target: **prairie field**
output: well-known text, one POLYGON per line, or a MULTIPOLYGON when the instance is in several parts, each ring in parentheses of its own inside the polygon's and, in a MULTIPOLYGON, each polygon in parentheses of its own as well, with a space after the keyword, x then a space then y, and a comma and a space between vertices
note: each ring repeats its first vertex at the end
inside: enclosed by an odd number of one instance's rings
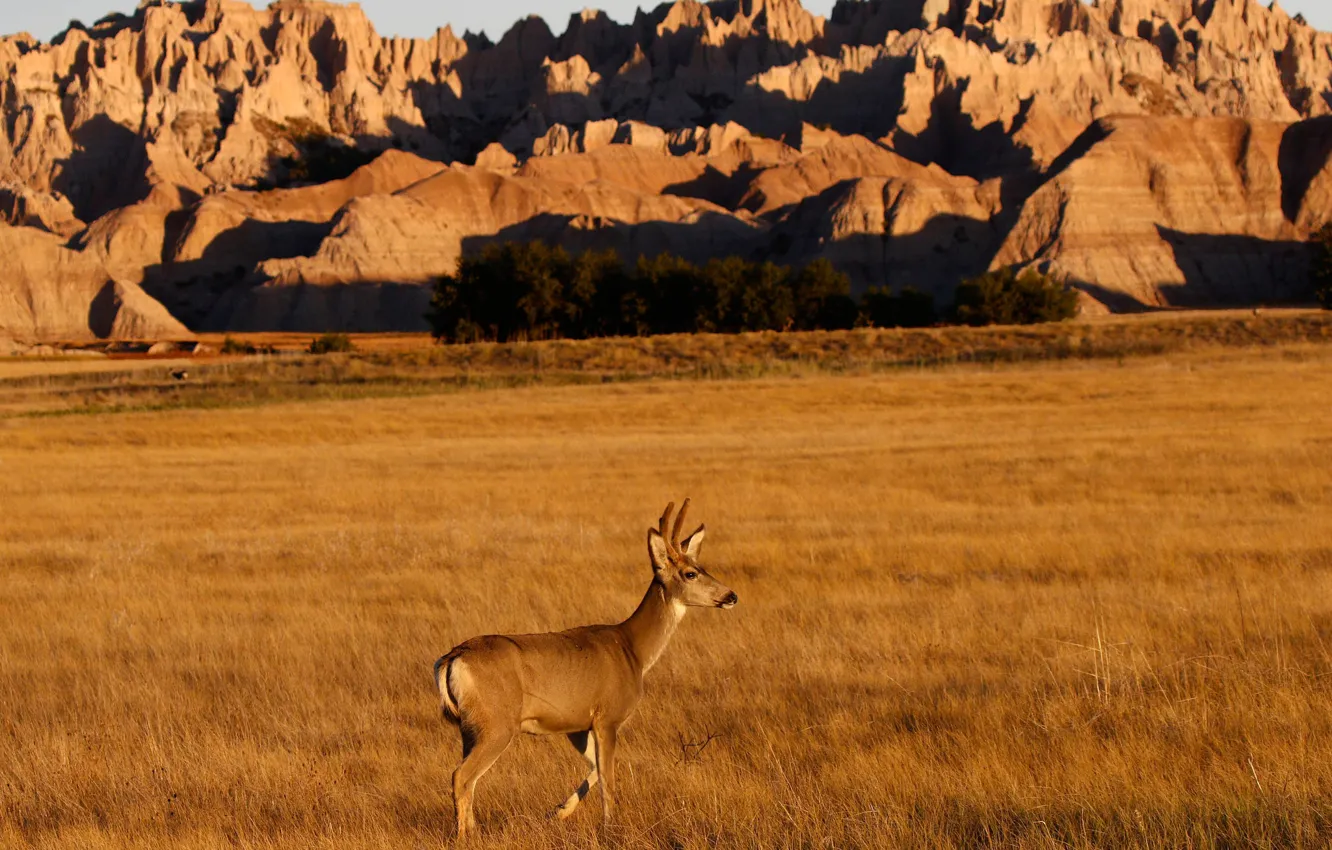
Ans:
POLYGON ((455 643, 478 633, 543 631, 627 617, 651 580, 644 535, 667 501, 689 496, 709 531, 703 562, 741 597, 735 610, 691 612, 647 683, 645 699, 621 737, 617 818, 603 831, 596 792, 567 824, 547 817, 584 776, 583 761, 562 738, 521 738, 479 785, 477 847, 1327 847, 1332 830, 1332 345, 1279 344, 1104 358, 731 378, 501 386, 104 412, 45 407, 46 383, 22 383, 0 435, 0 848, 434 848, 454 842, 448 778, 461 752, 456 731, 441 720, 430 665, 455 643))

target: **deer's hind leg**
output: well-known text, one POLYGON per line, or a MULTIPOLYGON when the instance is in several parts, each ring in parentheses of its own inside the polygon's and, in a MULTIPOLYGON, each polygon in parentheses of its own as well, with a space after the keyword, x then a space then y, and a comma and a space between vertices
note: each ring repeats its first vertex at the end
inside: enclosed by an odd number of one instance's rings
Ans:
POLYGON ((453 775, 453 793, 456 812, 458 838, 463 838, 477 826, 473 810, 473 800, 478 781, 493 765, 510 744, 515 736, 514 729, 469 726, 465 718, 462 725, 463 751, 463 760, 453 775))
POLYGON ((585 779, 563 804, 556 810, 555 816, 562 820, 570 817, 581 802, 597 784, 600 777, 598 768, 597 749, 597 738, 593 731, 588 730, 581 732, 567 734, 570 743, 584 756, 589 766, 589 773, 585 779))
POLYGON ((508 747, 519 731, 519 713, 521 705, 521 691, 511 676, 477 676, 464 658, 453 661, 448 671, 450 693, 457 699, 463 759, 453 775, 453 790, 459 839, 463 838, 477 827, 472 805, 477 783, 508 747))

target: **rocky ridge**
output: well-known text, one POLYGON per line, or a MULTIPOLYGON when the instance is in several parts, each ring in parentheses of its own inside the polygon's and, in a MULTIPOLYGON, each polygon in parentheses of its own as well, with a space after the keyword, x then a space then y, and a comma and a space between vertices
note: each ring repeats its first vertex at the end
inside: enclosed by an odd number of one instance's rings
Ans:
POLYGON ((421 327, 427 282, 486 240, 541 237, 579 248, 613 246, 627 255, 671 250, 697 258, 736 252, 794 263, 828 255, 859 285, 914 285, 946 296, 958 277, 996 265, 1038 265, 1067 279, 1105 308, 1252 302, 1301 297, 1305 237, 1332 216, 1332 36, 1249 0, 844 0, 826 20, 791 0, 676 0, 621 25, 594 11, 574 16, 559 37, 538 17, 521 20, 497 42, 443 28, 427 39, 381 38, 355 4, 279 0, 263 11, 233 0, 145 1, 136 13, 73 27, 45 45, 23 34, 0 39, 0 246, 8 267, 0 285, 0 327, 12 336, 179 335, 201 329, 407 329, 421 327), (91 308, 98 297, 118 304, 113 321, 91 308))

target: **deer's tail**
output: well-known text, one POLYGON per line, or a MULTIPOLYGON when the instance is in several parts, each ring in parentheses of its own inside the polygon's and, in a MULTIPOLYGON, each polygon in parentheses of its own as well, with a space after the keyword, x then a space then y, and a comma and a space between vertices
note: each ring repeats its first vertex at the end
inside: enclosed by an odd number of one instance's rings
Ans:
POLYGON ((462 647, 457 647, 438 659, 434 665, 434 677, 440 697, 441 710, 444 720, 457 725, 461 722, 461 717, 457 697, 450 682, 450 675, 454 663, 463 653, 462 647))

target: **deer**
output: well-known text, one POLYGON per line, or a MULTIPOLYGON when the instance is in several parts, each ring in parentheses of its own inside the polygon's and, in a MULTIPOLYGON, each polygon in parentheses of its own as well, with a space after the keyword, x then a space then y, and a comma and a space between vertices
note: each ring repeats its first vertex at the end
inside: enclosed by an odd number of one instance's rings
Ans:
POLYGON ((667 536, 674 503, 669 503, 657 526, 647 532, 648 555, 654 576, 636 611, 622 622, 537 634, 477 636, 460 644, 434 662, 434 676, 444 720, 459 727, 463 759, 451 777, 459 841, 478 828, 472 805, 478 782, 521 732, 533 735, 564 735, 585 760, 590 772, 552 816, 561 820, 571 817, 592 789, 600 783, 602 825, 610 824, 615 792, 615 760, 619 732, 643 696, 644 676, 660 658, 689 607, 731 609, 739 597, 704 569, 698 560, 706 529, 702 524, 682 541, 678 538, 690 503, 686 498, 667 536))

